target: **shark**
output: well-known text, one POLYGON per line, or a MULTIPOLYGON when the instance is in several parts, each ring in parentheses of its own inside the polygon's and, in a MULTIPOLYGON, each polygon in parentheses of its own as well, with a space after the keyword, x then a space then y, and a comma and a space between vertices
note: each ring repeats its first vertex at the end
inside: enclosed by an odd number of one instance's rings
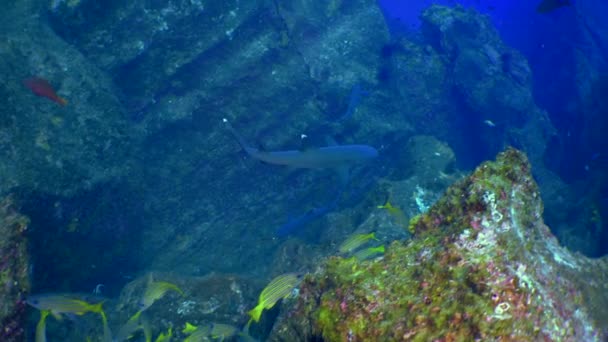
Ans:
POLYGON ((359 144, 345 145, 336 145, 299 150, 264 151, 252 146, 237 132, 226 118, 222 118, 224 123, 246 153, 253 158, 269 164, 288 166, 293 168, 314 169, 334 169, 338 170, 348 168, 354 165, 364 163, 370 161, 378 156, 378 152, 373 146, 359 144))

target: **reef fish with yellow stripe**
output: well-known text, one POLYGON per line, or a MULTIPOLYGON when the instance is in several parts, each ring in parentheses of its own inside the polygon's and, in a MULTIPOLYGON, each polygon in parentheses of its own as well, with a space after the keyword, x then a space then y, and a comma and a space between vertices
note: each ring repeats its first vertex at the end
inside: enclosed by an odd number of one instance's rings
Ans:
POLYGON ((251 318, 248 324, 252 321, 259 322, 263 310, 272 308, 278 301, 291 295, 294 289, 301 281, 301 275, 294 273, 288 273, 276 277, 264 288, 259 297, 258 303, 256 307, 248 312, 248 313, 251 318))
POLYGON ((82 315, 89 312, 99 313, 103 312, 102 306, 103 301, 96 303, 90 303, 84 300, 79 299, 79 295, 73 294, 40 294, 36 295, 32 295, 27 297, 25 301, 26 303, 35 308, 42 311, 47 310, 54 316, 58 318, 63 314, 71 314, 82 315))
POLYGON ((384 254, 385 250, 384 244, 380 246, 365 248, 354 253, 353 257, 360 261, 366 260, 381 255, 379 254, 384 254))
POLYGON ((385 209, 395 220, 397 224, 405 228, 409 227, 408 226, 408 221, 406 216, 402 210, 397 207, 393 206, 388 199, 384 205, 378 205, 377 208, 380 209, 385 209))
POLYGON ((155 301, 161 298, 169 291, 173 291, 177 292, 184 297, 184 294, 182 290, 174 284, 168 282, 158 281, 149 280, 147 287, 139 303, 140 311, 143 311, 150 307, 155 301))
POLYGON ((339 248, 339 252, 343 254, 349 253, 360 248, 362 246, 371 240, 379 241, 375 236, 374 232, 366 234, 355 234, 351 236, 341 244, 339 248))

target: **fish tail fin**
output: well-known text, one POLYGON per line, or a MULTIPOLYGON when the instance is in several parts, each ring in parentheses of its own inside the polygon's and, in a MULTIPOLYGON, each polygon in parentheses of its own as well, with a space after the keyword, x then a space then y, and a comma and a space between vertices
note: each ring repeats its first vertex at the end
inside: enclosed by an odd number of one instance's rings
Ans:
POLYGON ((375 232, 371 232, 373 233, 370 233, 370 238, 373 240, 379 241, 380 240, 376 237, 375 232))
POLYGON ((44 319, 42 318, 46 319, 46 317, 52 312, 49 310, 41 310, 41 319, 44 319))
POLYGON ((389 210, 389 209, 393 208, 389 200, 387 199, 385 203, 386 204, 380 205, 378 205, 377 208, 380 209, 385 209, 389 210))
POLYGON ((257 149, 253 147, 245 141, 245 139, 237 132, 226 118, 221 119, 227 127, 228 129, 235 138, 241 147, 250 155, 251 155, 258 151, 257 149))
POLYGON ((131 322, 137 320, 138 320, 141 315, 143 311, 144 310, 141 310, 137 311, 131 318, 130 317, 128 321, 131 322))
POLYGON ((103 316, 104 318, 105 314, 103 310, 103 305, 104 301, 102 301, 100 302, 95 304, 91 304, 89 309, 93 312, 98 313, 103 316))
POLYGON ((184 293, 177 285, 171 284, 170 288, 178 293, 183 297, 186 295, 184 293))
MULTIPOLYGON (((251 318, 249 322, 251 322, 252 320, 256 322, 259 322, 261 315, 264 309, 264 305, 260 304, 253 309, 248 312, 248 314, 251 318)), ((248 323, 248 324, 249 325, 251 323, 248 323)))

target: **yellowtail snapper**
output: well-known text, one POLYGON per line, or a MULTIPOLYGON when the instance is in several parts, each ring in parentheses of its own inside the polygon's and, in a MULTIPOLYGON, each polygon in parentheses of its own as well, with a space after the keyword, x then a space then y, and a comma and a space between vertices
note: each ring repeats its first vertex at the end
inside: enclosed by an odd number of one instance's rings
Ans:
POLYGON ((295 287, 300 283, 301 277, 300 275, 293 273, 288 273, 276 277, 264 288, 259 297, 258 303, 256 307, 248 312, 248 313, 251 318, 247 325, 249 325, 252 321, 259 322, 263 310, 272 308, 279 300, 286 298, 291 295, 295 287))
POLYGON ((362 246, 367 243, 371 240, 379 241, 375 236, 374 232, 366 234, 357 234, 353 235, 346 240, 340 245, 339 250, 340 253, 345 254, 349 253, 358 249, 362 246))
POLYGON ((158 281, 154 281, 150 278, 146 289, 142 298, 139 303, 139 307, 140 311, 143 311, 150 307, 155 301, 161 298, 169 291, 175 291, 184 297, 184 292, 174 284, 168 282, 158 281))
MULTIPOLYGON (((103 342, 111 342, 111 334, 107 324, 107 320, 102 307, 104 300, 95 303, 91 303, 82 299, 84 295, 76 294, 41 294, 28 296, 25 301, 29 305, 41 311, 41 315, 44 315, 45 319, 49 313, 57 319, 61 319, 63 315, 83 315, 90 312, 100 314, 102 320, 104 332, 104 338, 103 342)), ((41 319, 37 327, 36 338, 40 335, 41 340, 46 342, 45 334, 39 333, 39 329, 42 333, 45 329, 45 321, 41 319)))
POLYGON ((160 333, 156 339, 155 342, 167 342, 171 340, 173 333, 172 327, 170 327, 166 333, 160 333))
POLYGON ((361 261, 366 260, 384 253, 385 249, 384 245, 381 245, 381 246, 366 248, 356 252, 353 255, 355 258, 361 261))
POLYGON ((31 295, 26 298, 25 302, 31 306, 41 311, 48 310, 54 317, 59 318, 63 314, 69 314, 82 315, 89 312, 98 313, 103 312, 102 305, 103 305, 103 301, 96 303, 90 303, 84 300, 79 299, 79 295, 73 294, 41 294, 37 295, 31 295))
POLYGON ((114 339, 114 341, 118 342, 127 340, 136 333, 140 329, 144 331, 144 335, 149 335, 149 331, 146 331, 145 319, 142 313, 144 311, 140 310, 129 319, 118 331, 114 339))
POLYGON ((400 225, 405 228, 409 227, 408 226, 408 221, 406 216, 401 209, 398 208, 394 206, 388 201, 383 205, 378 205, 377 208, 387 210, 390 215, 395 219, 396 223, 400 225))
POLYGON ((210 325, 199 326, 195 326, 187 322, 182 332, 183 333, 189 335, 188 337, 184 339, 184 342, 195 342, 204 341, 208 340, 208 338, 210 331, 210 325))

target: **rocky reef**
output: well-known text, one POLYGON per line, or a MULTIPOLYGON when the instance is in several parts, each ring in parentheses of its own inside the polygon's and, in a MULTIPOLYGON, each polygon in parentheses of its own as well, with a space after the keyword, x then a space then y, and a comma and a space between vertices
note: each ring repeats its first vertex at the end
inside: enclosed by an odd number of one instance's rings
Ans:
POLYGON ((300 289, 298 298, 281 315, 269 339, 276 341, 301 341, 319 338, 330 341, 400 340, 413 341, 443 340, 449 341, 496 340, 514 341, 561 340, 602 341, 607 331, 601 331, 608 320, 607 289, 608 259, 593 260, 568 251, 559 245, 541 218, 543 207, 538 188, 531 175, 530 165, 525 155, 513 148, 497 156, 496 161, 483 163, 469 176, 450 187, 444 196, 426 213, 412 219, 408 228, 414 235, 410 241, 394 241, 388 248, 384 257, 362 262, 353 258, 331 257, 319 271, 306 277, 300 289))
POLYGON ((29 274, 30 266, 27 251, 27 241, 25 236, 29 223, 28 219, 15 210, 13 200, 9 197, 0 200, 0 308, 0 341, 13 342, 23 341, 25 337, 25 304, 22 300, 23 295, 29 292, 30 286, 29 274))
MULTIPOLYGON (((554 338, 599 338, 593 327, 606 316, 596 296, 604 282, 604 259, 592 261, 561 249, 541 220, 541 194, 552 222, 560 222, 576 235, 592 222, 596 235, 581 235, 580 251, 599 251, 602 223, 597 210, 586 201, 571 203, 570 189, 546 166, 546 147, 555 131, 545 112, 533 102, 530 70, 523 55, 505 45, 487 17, 469 8, 433 6, 423 13, 421 34, 392 40, 375 0, 311 2, 274 0, 209 2, 192 0, 119 2, 22 0, 8 5, 0 15, 0 69, 6 77, 0 88, 0 194, 12 193, 31 223, 29 228, 38 291, 89 291, 102 282, 109 297, 123 291, 122 306, 107 305, 111 327, 118 327, 131 315, 142 283, 123 284, 151 270, 181 275, 167 276, 191 295, 151 310, 153 323, 164 328, 181 326, 187 321, 219 320, 240 325, 257 292, 247 279, 261 280, 283 272, 323 270, 308 277, 294 306, 281 317, 272 334, 274 339, 322 336, 328 340, 405 337, 409 339, 531 336, 554 338), (299 235, 278 239, 276 230, 293 217, 321 207, 336 196, 337 174, 320 170, 291 173, 247 159, 221 121, 226 116, 244 138, 269 150, 298 149, 304 132, 321 147, 329 136, 345 144, 369 144, 381 151, 376 161, 353 169, 347 190, 333 212, 302 227, 299 235), (335 257, 322 262, 347 235, 374 230, 388 249, 384 259, 363 262, 335 257), (45 78, 69 103, 64 106, 33 95, 22 82, 31 75, 45 78), (511 149, 493 163, 485 163, 470 177, 454 185, 437 205, 431 206, 457 177, 510 145, 522 150, 531 161, 511 149), (401 222, 377 207, 389 200, 404 212, 401 222), (340 119, 350 110, 349 95, 356 89, 364 94, 345 120, 340 119), (217 272, 239 276, 210 276, 196 285, 197 277, 217 272), (224 300, 231 303, 214 312, 216 304, 224 300), (530 178, 530 163, 539 186, 530 178)), ((18 265, 5 283, 23 283, 25 255, 19 254, 18 265)), ((49 322, 49 334, 57 337, 65 326, 49 322)), ((0 260, 17 252, 11 247, 0 251, 0 260)))

